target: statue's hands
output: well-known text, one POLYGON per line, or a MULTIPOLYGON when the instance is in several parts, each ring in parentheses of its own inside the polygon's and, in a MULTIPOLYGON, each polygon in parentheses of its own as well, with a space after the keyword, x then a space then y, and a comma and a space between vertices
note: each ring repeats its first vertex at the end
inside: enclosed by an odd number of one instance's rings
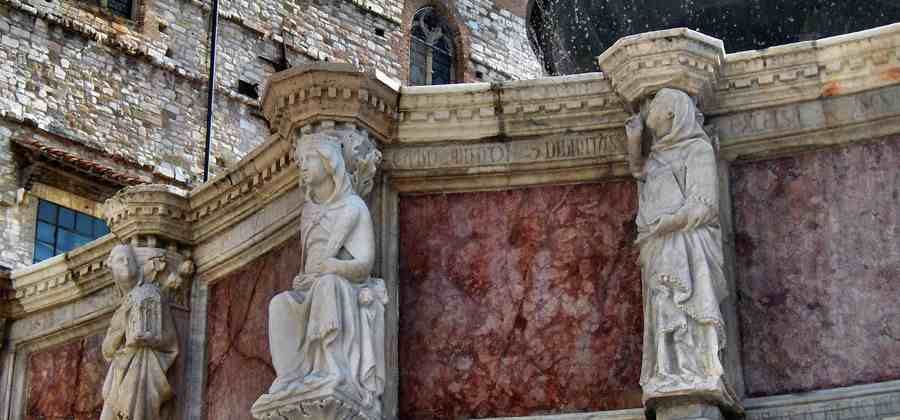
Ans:
POLYGON ((322 261, 317 264, 318 272, 322 273, 335 274, 340 274, 342 266, 342 262, 337 259, 332 257, 322 261))
POLYGON ((684 218, 684 230, 691 230, 710 223, 714 221, 715 217, 715 213, 712 208, 711 208, 705 204, 697 202, 692 202, 685 206, 680 213, 682 213, 684 218))
POLYGON ((629 170, 636 179, 643 179, 644 175, 643 166, 644 166, 642 150, 642 143, 643 123, 640 115, 635 114, 627 120, 625 125, 627 137, 626 146, 628 154, 628 158, 629 170))
POLYGON ((308 273, 320 274, 337 274, 341 275, 341 271, 343 267, 343 262, 333 257, 319 261, 312 262, 307 268, 308 273))
POLYGON ((133 341, 133 346, 138 347, 153 347, 156 343, 152 335, 146 332, 140 332, 134 336, 133 341))
POLYGON ((673 215, 665 215, 661 216, 653 231, 654 236, 666 235, 681 230, 686 224, 686 216, 680 212, 673 215))
POLYGON ((643 136, 644 125, 641 117, 638 113, 630 117, 626 120, 625 127, 627 138, 630 140, 639 139, 643 136))
POLYGON ((305 273, 299 273, 293 278, 292 285, 292 289, 297 291, 305 289, 306 278, 307 274, 305 273))

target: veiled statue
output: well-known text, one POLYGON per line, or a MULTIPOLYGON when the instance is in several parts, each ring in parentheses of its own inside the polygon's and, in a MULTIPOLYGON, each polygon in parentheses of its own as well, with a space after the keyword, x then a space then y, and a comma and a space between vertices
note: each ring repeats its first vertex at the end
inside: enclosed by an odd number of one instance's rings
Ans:
POLYGON ((168 299, 168 292, 179 288, 184 277, 192 274, 181 267, 179 272, 173 272, 164 249, 154 248, 137 248, 123 243, 113 248, 105 263, 110 268, 115 285, 123 296, 122 302, 113 315, 102 345, 102 354, 111 363, 102 388, 104 402, 100 420, 157 420, 162 418, 161 410, 164 404, 173 397, 173 391, 166 375, 179 353, 178 341, 168 299))
POLYGON ((644 109, 643 115, 632 116, 626 123, 632 172, 639 180, 639 206, 637 222, 644 301, 644 345, 642 371, 640 381, 646 398, 689 389, 723 389, 723 368, 720 358, 726 338, 720 304, 727 295, 718 207, 718 186, 715 146, 702 127, 702 118, 691 97, 679 90, 661 89, 644 109), (640 154, 645 124, 652 140, 648 156, 640 154))
POLYGON ((277 376, 269 391, 254 404, 252 411, 256 418, 309 414, 312 406, 321 407, 329 402, 341 401, 339 405, 351 411, 350 417, 379 418, 385 378, 384 335, 384 305, 388 300, 383 280, 370 278, 375 258, 375 241, 372 221, 367 205, 359 195, 369 191, 380 153, 356 132, 340 134, 315 134, 302 137, 295 147, 295 157, 300 169, 300 185, 306 194, 301 217, 302 271, 294 279, 292 289, 276 295, 269 304, 269 341, 273 365, 277 376))

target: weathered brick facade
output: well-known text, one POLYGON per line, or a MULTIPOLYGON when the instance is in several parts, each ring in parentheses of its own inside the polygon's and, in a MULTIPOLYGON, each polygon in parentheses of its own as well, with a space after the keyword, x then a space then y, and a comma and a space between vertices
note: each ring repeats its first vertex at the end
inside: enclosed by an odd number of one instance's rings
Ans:
MULTIPOLYGON (((53 140, 57 149, 67 151, 75 166, 88 164, 102 154, 106 169, 151 181, 196 186, 202 177, 208 70, 208 18, 211 6, 208 0, 140 0, 133 21, 119 18, 75 0, 0 0, 0 231, 0 266, 19 268, 32 262, 36 199, 21 191, 30 173, 14 145, 22 139, 53 140)), ((259 115, 257 98, 245 89, 239 93, 239 80, 262 91, 264 79, 284 60, 293 65, 318 60, 349 62, 361 68, 376 70, 399 80, 407 80, 408 65, 409 21, 418 6, 439 5, 458 28, 463 81, 533 78, 540 75, 540 67, 527 43, 523 2, 483 0, 404 1, 400 0, 221 0, 220 7, 216 95, 211 165, 213 175, 236 161, 266 139, 269 127, 259 115)))

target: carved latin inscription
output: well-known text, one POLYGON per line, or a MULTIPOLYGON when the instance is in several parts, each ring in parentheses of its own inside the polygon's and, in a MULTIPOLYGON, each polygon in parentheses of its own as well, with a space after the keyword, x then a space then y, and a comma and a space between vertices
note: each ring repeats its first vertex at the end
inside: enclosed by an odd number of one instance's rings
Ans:
POLYGON ((453 146, 405 148, 390 150, 386 153, 386 167, 396 170, 413 170, 486 166, 546 162, 565 160, 606 158, 615 159, 623 157, 624 153, 621 141, 611 133, 575 134, 560 138, 552 138, 504 143, 495 143, 453 146))

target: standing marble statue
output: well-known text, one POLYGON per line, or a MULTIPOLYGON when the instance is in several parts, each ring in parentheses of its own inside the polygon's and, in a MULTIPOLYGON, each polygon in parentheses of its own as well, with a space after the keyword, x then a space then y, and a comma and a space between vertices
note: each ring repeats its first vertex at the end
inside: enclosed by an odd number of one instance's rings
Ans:
POLYGON ((386 292, 383 281, 369 277, 375 260, 374 232, 369 209, 356 191, 370 189, 371 177, 359 176, 367 172, 374 176, 374 160, 381 156, 373 148, 362 162, 353 159, 354 146, 333 135, 316 134, 300 140, 294 153, 301 170, 301 184, 306 196, 301 215, 302 272, 294 278, 293 289, 274 296, 269 306, 269 341, 273 364, 277 377, 267 393, 258 399, 252 410, 256 418, 281 417, 292 411, 308 414, 309 408, 304 406, 315 401, 338 400, 344 405, 355 407, 354 415, 371 418, 379 418, 385 379, 384 338, 384 307, 386 292), (346 160, 353 161, 353 174, 349 173, 346 160))
POLYGON ((639 208, 637 221, 644 300, 644 345, 641 383, 646 398, 691 389, 722 389, 724 370, 719 356, 725 345, 725 331, 719 305, 727 295, 718 212, 716 156, 714 146, 702 127, 702 119, 692 99, 683 91, 662 88, 645 109, 644 121, 639 114, 629 119, 626 125, 633 174, 639 179, 639 208), (652 138, 649 154, 646 159, 639 153, 645 124, 652 138))
POLYGON ((157 420, 161 418, 161 406, 173 397, 173 392, 165 373, 174 362, 179 352, 174 322, 169 307, 160 275, 165 271, 167 262, 163 250, 152 248, 142 248, 148 255, 142 255, 143 265, 139 264, 139 259, 135 249, 129 245, 117 245, 109 254, 106 264, 110 267, 115 284, 124 297, 122 302, 113 315, 102 345, 103 356, 111 363, 102 390, 104 402, 100 420, 157 420))

